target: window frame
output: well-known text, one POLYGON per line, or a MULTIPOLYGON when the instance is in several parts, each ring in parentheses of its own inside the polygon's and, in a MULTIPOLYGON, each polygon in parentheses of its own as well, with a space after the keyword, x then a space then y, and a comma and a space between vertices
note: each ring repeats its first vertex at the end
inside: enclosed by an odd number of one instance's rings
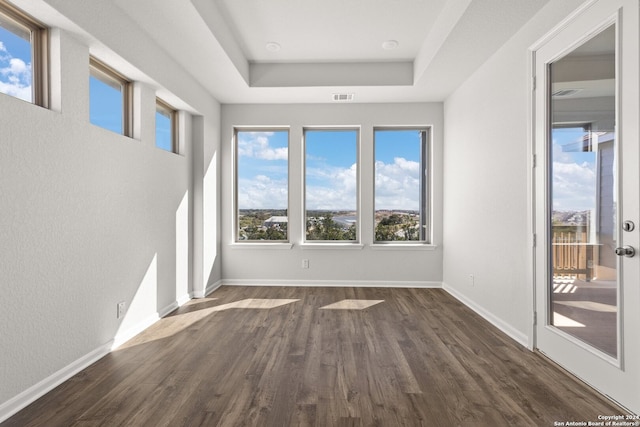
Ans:
POLYGON ((235 244, 250 247, 253 245, 269 245, 269 247, 276 247, 291 248, 291 242, 290 212, 291 202, 291 164, 290 159, 291 135, 291 131, 290 127, 284 126, 237 126, 233 128, 232 148, 233 160, 233 221, 232 230, 233 236, 231 241, 235 244), (238 200, 239 192, 239 178, 238 173, 239 171, 238 134, 242 132, 286 132, 287 136, 287 204, 286 208, 287 226, 286 239, 278 240, 244 240, 240 239, 240 208, 238 200))
POLYGON ((90 55, 89 65, 90 75, 106 84, 114 83, 121 86, 122 100, 122 118, 123 128, 121 134, 127 137, 133 137, 133 82, 122 74, 118 72, 103 62, 90 55))
MULTIPOLYGON (((161 99, 156 96, 156 115, 160 110, 169 114, 170 123, 171 129, 170 133, 171 139, 171 150, 162 150, 178 154, 179 152, 179 140, 178 117, 178 110, 173 107, 168 103, 161 99)), ((156 147, 161 149, 163 148, 157 146, 157 120, 155 125, 156 131, 156 142, 155 140, 156 147)))
MULTIPOLYGON (((32 90, 31 103, 45 108, 49 107, 50 98, 49 83, 49 32, 46 26, 31 16, 14 6, 8 3, 0 1, 0 14, 8 21, 17 27, 25 30, 30 33, 31 56, 31 78, 32 90)), ((5 28, 11 32, 11 29, 5 28)))
POLYGON ((315 245, 320 246, 329 246, 327 245, 362 247, 361 240, 361 191, 360 187, 361 183, 361 140, 362 128, 358 125, 347 125, 343 126, 306 126, 302 127, 302 239, 303 245, 310 247, 315 245), (355 240, 313 240, 307 238, 307 151, 307 132, 318 132, 316 131, 329 132, 333 131, 340 132, 354 131, 356 135, 355 140, 356 182, 355 207, 356 211, 355 240))
POLYGON ((432 245, 432 228, 431 223, 432 219, 431 204, 432 185, 433 181, 432 148, 432 141, 433 127, 429 125, 421 125, 417 126, 373 126, 373 133, 373 230, 372 230, 374 246, 397 245, 432 245), (378 131, 418 131, 421 133, 420 152, 420 173, 419 171, 420 178, 419 193, 420 197, 419 206, 419 230, 420 235, 418 240, 376 240, 376 228, 377 226, 375 218, 377 210, 376 201, 376 135, 378 131))

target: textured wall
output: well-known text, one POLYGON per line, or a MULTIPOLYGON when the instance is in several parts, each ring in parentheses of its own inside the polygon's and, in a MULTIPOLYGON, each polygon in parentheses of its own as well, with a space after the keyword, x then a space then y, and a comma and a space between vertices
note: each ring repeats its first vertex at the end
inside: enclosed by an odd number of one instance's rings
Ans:
POLYGON ((502 322, 506 328, 526 341, 531 309, 531 271, 527 269, 530 233, 528 197, 529 154, 528 147, 529 94, 530 84, 528 72, 528 48, 582 2, 577 0, 550 4, 544 8, 445 101, 444 224, 444 282, 455 291, 502 322), (473 287, 470 278, 474 274, 473 287))
MULTIPOLYGON (((46 15, 36 17, 44 21, 67 22, 59 16, 68 14, 80 26, 70 25, 51 30, 51 109, 46 109, 0 94, 0 280, 0 337, 0 405, 110 342, 144 326, 195 289, 204 289, 205 283, 195 283, 191 267, 194 258, 203 259, 203 251, 190 236, 194 228, 192 217, 202 221, 202 210, 194 212, 201 204, 203 184, 195 191, 193 181, 202 182, 203 176, 191 176, 192 163, 199 163, 215 174, 217 167, 212 163, 219 139, 219 105, 157 46, 152 44, 134 25, 116 32, 106 24, 122 18, 119 9, 105 6, 99 21, 69 3, 51 1, 54 6, 68 9, 59 14, 43 6, 46 15), (136 82, 136 121, 134 138, 123 137, 88 123, 88 59, 97 51, 102 59, 125 71, 134 71, 136 82), (180 113, 181 156, 155 148, 155 98, 158 90, 170 98, 166 100, 186 111, 180 113), (124 319, 116 319, 116 303, 125 300, 128 310, 124 319), (80 29, 89 22, 101 37, 92 38, 80 29), (137 39, 134 48, 128 40, 137 39), (200 126, 195 133, 193 122, 200 126)), ((213 225, 212 244, 216 247, 216 204, 209 220, 213 225)), ((199 274, 201 281, 215 281, 212 261, 206 274, 199 274)))

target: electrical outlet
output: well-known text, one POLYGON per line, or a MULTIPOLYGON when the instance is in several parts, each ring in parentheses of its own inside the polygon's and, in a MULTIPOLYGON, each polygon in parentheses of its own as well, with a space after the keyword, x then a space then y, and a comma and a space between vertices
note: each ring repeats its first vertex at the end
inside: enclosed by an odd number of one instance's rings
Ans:
POLYGON ((122 301, 117 304, 117 318, 119 319, 123 317, 125 313, 126 309, 126 302, 124 301, 122 301))
POLYGON ((475 284, 475 278, 473 274, 470 274, 469 277, 469 283, 471 287, 472 285, 472 288, 475 284))
POLYGON ((302 268, 305 269, 309 269, 309 260, 307 259, 303 259, 302 262, 302 268))

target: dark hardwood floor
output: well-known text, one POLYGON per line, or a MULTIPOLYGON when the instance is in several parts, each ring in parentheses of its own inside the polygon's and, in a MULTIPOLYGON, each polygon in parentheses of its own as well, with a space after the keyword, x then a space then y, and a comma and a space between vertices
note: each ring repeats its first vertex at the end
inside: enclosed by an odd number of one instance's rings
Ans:
POLYGON ((524 349, 441 289, 223 287, 205 299, 193 300, 3 423, 1 427, 16 426, 322 426, 553 426, 555 421, 598 421, 598 415, 612 415, 624 412, 540 356, 524 349), (356 309, 358 302, 345 300, 372 300, 368 308, 356 309), (337 308, 326 307, 342 301, 337 308))

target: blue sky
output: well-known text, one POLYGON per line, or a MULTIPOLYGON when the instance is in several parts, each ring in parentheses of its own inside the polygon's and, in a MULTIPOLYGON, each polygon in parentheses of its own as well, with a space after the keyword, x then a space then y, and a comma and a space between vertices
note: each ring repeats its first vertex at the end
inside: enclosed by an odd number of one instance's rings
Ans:
POLYGON ((156 146, 162 149, 169 151, 173 151, 172 142, 171 119, 170 114, 164 114, 158 110, 155 115, 156 121, 156 146))
POLYGON ((409 210, 418 211, 420 204, 420 153, 422 138, 419 130, 376 130, 375 135, 375 210, 409 210))
POLYGON ((305 135, 306 163, 305 168, 306 194, 305 205, 307 209, 346 210, 357 210, 357 150, 358 132, 354 130, 306 130, 305 135))
POLYGON ((553 130, 552 139, 552 158, 553 166, 552 193, 553 211, 579 211, 590 210, 595 211, 596 199, 596 153, 577 151, 569 146, 581 140, 585 132, 579 128, 563 128, 553 130))
MULTIPOLYGON (((29 102, 32 102, 32 60, 31 45, 28 32, 18 35, 0 26, 0 93, 7 94, 29 102)), ((92 76, 91 75, 89 83, 91 95, 90 100, 90 122, 118 133, 123 133, 122 98, 121 91, 92 76)), ((171 151, 171 119, 156 113, 157 146, 164 149, 171 151)))
POLYGON ((0 27, 0 92, 31 102, 32 98, 31 81, 31 46, 30 42, 0 27))
POLYGON ((90 122, 94 124, 117 133, 123 133, 123 101, 121 89, 116 88, 91 75, 89 80, 90 94, 90 122))
POLYGON ((286 209, 288 205, 288 131, 256 132, 238 131, 238 209, 286 209))
MULTIPOLYGON (((307 130, 305 143, 306 153, 305 178, 307 187, 305 204, 307 209, 355 210, 357 206, 357 150, 358 132, 354 130, 307 130)), ((283 209, 287 207, 287 181, 288 135, 286 131, 263 132, 244 132, 238 132, 238 201, 240 209, 283 209)), ((420 136, 417 130, 403 131, 378 131, 376 137, 376 209, 419 210, 419 174, 420 136)))

